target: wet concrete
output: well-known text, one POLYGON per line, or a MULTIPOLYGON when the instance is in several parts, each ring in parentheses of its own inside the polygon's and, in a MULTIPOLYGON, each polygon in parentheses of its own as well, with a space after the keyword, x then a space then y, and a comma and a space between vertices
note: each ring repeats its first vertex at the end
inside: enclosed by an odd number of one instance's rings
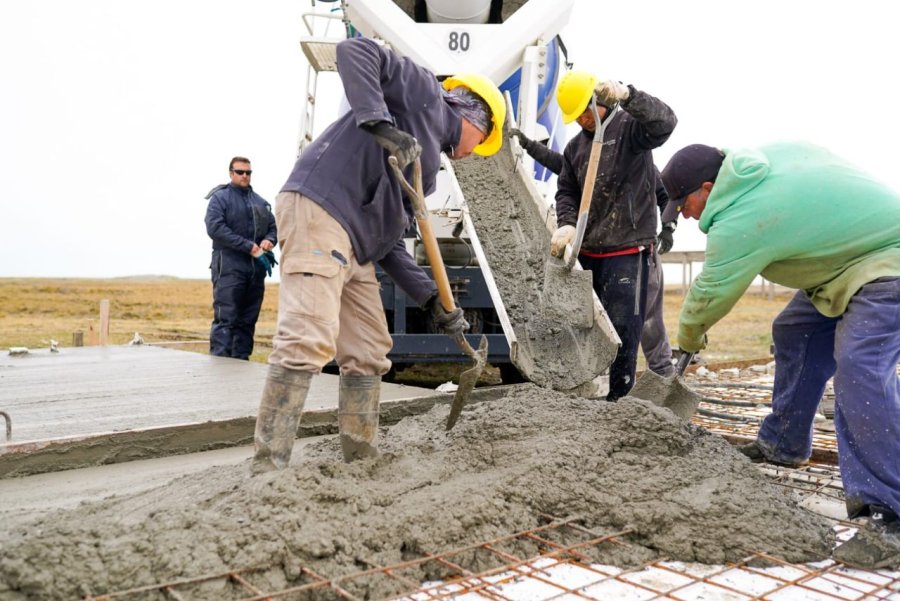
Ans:
POLYGON ((475 157, 455 162, 453 166, 481 243, 519 343, 519 353, 515 362, 520 371, 536 384, 558 390, 571 390, 592 380, 607 369, 615 357, 619 339, 612 338, 594 314, 594 305, 585 305, 585 298, 568 293, 566 289, 546 290, 544 286, 551 235, 527 186, 516 172, 516 159, 508 143, 501 151, 489 158, 475 157), (586 319, 594 324, 589 328, 581 327, 586 319))
MULTIPOLYGON (((453 431, 443 430, 448 408, 442 405, 421 416, 409 417, 380 433, 382 457, 344 465, 336 438, 309 445, 289 470, 250 479, 249 464, 218 466, 140 493, 85 504, 0 531, 4 552, 0 557, 0 599, 72 598, 254 566, 268 566, 260 581, 276 591, 298 581, 301 565, 327 577, 357 572, 374 562, 385 566, 539 526, 542 514, 578 519, 600 533, 633 529, 629 547, 611 545, 598 551, 593 560, 625 567, 664 556, 676 560, 718 563, 738 560, 757 549, 795 563, 828 557, 832 533, 826 520, 799 508, 787 490, 770 482, 722 439, 679 420, 671 412, 628 396, 614 405, 529 386, 511 387, 504 398, 468 406, 453 431)), ((356 584, 350 592, 360 597, 380 598, 401 592, 385 579, 356 584)), ((223 591, 210 584, 191 598, 222 599, 223 591)), ((440 573, 408 573, 411 578, 440 578, 440 573)), ((478 568, 479 557, 470 557, 468 568, 478 568)))

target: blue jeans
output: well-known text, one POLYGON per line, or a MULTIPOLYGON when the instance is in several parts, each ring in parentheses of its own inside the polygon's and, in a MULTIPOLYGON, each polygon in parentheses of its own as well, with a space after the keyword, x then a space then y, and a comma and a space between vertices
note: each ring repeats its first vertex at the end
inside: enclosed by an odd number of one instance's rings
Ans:
POLYGON ((634 384, 637 360, 637 355, 643 328, 648 276, 648 249, 639 253, 601 258, 594 258, 581 255, 579 260, 583 268, 592 272, 593 287, 622 342, 615 359, 609 369, 609 392, 606 400, 613 401, 628 394, 634 384))
POLYGON ((896 371, 900 356, 900 278, 882 278, 864 286, 852 298, 844 314, 836 318, 825 317, 818 312, 802 291, 797 293, 773 323, 776 370, 771 414, 765 418, 758 435, 758 442, 769 459, 790 463, 808 459, 811 454, 813 420, 827 380, 834 375, 835 401, 835 423, 841 471, 848 513, 851 518, 866 512, 870 505, 880 505, 900 514, 900 381, 896 371))

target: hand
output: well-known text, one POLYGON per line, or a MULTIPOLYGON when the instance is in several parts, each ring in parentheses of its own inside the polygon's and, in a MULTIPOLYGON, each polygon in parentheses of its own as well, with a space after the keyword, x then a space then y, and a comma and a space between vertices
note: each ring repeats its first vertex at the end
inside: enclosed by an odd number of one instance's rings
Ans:
POLYGON ((273 252, 270 250, 264 252, 259 256, 255 258, 261 265, 266 272, 267 276, 271 277, 272 273, 273 267, 278 264, 273 252))
POLYGON ((514 137, 518 139, 519 144, 524 150, 532 141, 522 132, 516 128, 511 128, 509 134, 510 132, 510 137, 514 137))
POLYGON ((556 230, 552 236, 551 241, 551 249, 550 254, 555 257, 563 257, 565 253, 565 247, 573 241, 577 229, 571 225, 564 225, 556 230))
POLYGON ((260 248, 264 251, 269 251, 273 249, 274 247, 273 243, 269 240, 267 239, 263 239, 259 244, 260 248))
POLYGON ((422 149, 415 138, 386 121, 380 121, 364 125, 364 129, 372 135, 377 143, 387 150, 389 154, 396 157, 401 169, 415 161, 421 154, 422 149))
POLYGON ((673 238, 673 234, 676 227, 675 222, 668 222, 663 224, 663 228, 659 234, 657 242, 657 249, 659 254, 665 254, 671 250, 674 242, 673 238))
POLYGON ((462 333, 468 330, 470 326, 464 317, 463 311, 459 306, 448 312, 444 309, 437 295, 435 295, 425 304, 430 308, 433 322, 437 330, 450 336, 454 336, 462 333))
POLYGON ((250 253, 252 257, 257 259, 262 256, 262 255, 264 251, 261 247, 254 243, 253 247, 251 249, 250 253))
POLYGON ((611 108, 620 103, 625 101, 629 98, 630 92, 629 88, 620 82, 612 80, 606 80, 598 83, 595 87, 595 95, 598 103, 608 108, 611 108))
POLYGON ((708 341, 708 336, 704 333, 700 339, 689 339, 688 335, 680 329, 677 337, 679 350, 695 354, 707 347, 708 341))

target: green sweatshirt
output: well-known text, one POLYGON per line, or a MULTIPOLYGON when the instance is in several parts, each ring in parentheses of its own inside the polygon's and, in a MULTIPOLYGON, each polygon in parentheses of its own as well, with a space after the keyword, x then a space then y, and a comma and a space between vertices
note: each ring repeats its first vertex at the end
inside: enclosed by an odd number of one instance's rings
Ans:
POLYGON ((759 273, 776 284, 804 290, 818 311, 831 318, 843 314, 852 296, 865 284, 884 276, 900 276, 900 195, 861 170, 820 147, 801 142, 773 144, 756 149, 728 151, 698 225, 708 236, 704 268, 692 285, 681 312, 678 334, 679 348, 689 352, 703 349, 705 332, 726 315, 759 273))

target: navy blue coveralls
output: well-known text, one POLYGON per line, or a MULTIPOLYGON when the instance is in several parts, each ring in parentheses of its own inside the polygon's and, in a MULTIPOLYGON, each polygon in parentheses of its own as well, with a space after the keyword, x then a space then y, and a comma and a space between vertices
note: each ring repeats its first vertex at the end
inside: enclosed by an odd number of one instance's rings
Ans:
POLYGON ((253 191, 252 187, 242 188, 233 184, 216 186, 206 197, 209 201, 205 219, 207 232, 213 242, 212 260, 210 265, 213 288, 214 317, 210 334, 210 354, 247 360, 252 352, 255 327, 264 298, 265 268, 250 254, 254 245, 266 240, 277 244, 276 222, 269 203, 253 191))

